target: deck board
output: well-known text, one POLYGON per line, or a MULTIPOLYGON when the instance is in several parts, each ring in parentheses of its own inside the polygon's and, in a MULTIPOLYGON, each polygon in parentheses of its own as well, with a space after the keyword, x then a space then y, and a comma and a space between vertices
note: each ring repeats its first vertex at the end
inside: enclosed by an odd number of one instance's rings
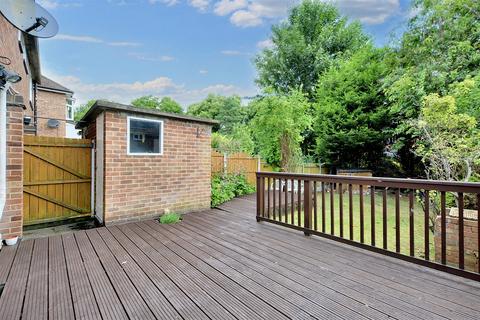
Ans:
POLYGON ((48 290, 48 301, 49 319, 73 319, 75 316, 73 306, 73 302, 70 287, 70 282, 69 282, 64 250, 61 236, 49 237, 48 268, 49 283, 48 290))
POLYGON ((162 225, 152 220, 77 232, 43 239, 21 241, 17 246, 3 248, 0 252, 0 286, 4 281, 5 287, 0 299, 0 319, 12 319, 236 319, 240 320, 259 319, 399 319, 403 320, 418 319, 480 319, 480 283, 430 269, 315 236, 305 237, 303 233, 266 223, 256 223, 255 218, 255 198, 250 196, 233 200, 217 209, 185 215, 183 222, 175 225, 162 225))
POLYGON ((47 238, 35 240, 32 256, 30 271, 26 290, 23 314, 22 319, 37 320, 48 319, 48 240, 47 238))
MULTIPOLYGON (((305 266, 316 265, 322 267, 318 275, 331 274, 327 277, 319 281, 323 286, 327 285, 326 280, 333 279, 340 282, 346 286, 352 285, 358 290, 363 288, 363 292, 368 294, 374 289, 376 299, 387 299, 386 303, 392 303, 392 300, 398 301, 397 305, 407 307, 411 314, 417 316, 422 315, 428 319, 435 315, 441 317, 445 316, 460 319, 468 318, 468 313, 461 312, 469 309, 454 304, 455 309, 461 309, 454 312, 444 307, 450 306, 448 300, 437 298, 431 295, 432 291, 427 295, 420 291, 414 290, 407 286, 402 286, 397 283, 393 288, 387 287, 392 285, 392 281, 387 281, 376 273, 371 274, 358 269, 356 265, 347 262, 337 263, 328 256, 319 260, 319 253, 312 254, 311 250, 306 250, 305 248, 292 246, 297 237, 290 237, 289 243, 279 242, 271 237, 258 235, 238 226, 235 230, 241 230, 252 237, 246 238, 237 236, 238 232, 229 232, 227 228, 222 228, 222 238, 229 237, 233 246, 250 250, 255 247, 259 249, 258 255, 264 258, 272 252, 276 255, 272 259, 281 261, 281 264, 297 264, 290 269, 300 273, 305 266), (433 304, 423 304, 424 300, 431 301, 433 304), (344 280, 349 279, 351 284, 344 280), (256 241, 250 240, 260 238, 256 241)), ((203 231, 207 232, 211 231, 203 226, 210 221, 205 216, 200 219, 188 221, 185 223, 203 231)), ((315 274, 317 270, 306 270, 306 276, 311 277, 315 274)), ((380 274, 385 274, 386 270, 379 270, 380 274)), ((214 219, 220 219, 217 214, 214 219)), ((370 265, 370 269, 375 267, 370 265)))

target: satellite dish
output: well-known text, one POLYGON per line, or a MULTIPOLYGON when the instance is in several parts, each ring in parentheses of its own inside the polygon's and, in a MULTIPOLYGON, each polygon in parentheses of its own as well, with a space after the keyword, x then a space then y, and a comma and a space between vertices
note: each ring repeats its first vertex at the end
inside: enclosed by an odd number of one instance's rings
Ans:
POLYGON ((58 31, 58 24, 54 17, 42 7, 34 2, 36 0, 0 0, 0 13, 13 25, 18 29, 32 36, 42 38, 49 38, 55 36, 58 31))

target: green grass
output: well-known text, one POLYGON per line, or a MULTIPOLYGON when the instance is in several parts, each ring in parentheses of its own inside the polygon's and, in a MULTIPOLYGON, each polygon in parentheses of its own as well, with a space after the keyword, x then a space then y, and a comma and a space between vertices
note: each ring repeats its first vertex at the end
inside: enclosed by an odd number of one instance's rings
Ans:
POLYGON ((159 222, 162 224, 174 224, 180 222, 182 219, 180 215, 175 213, 167 213, 169 214, 165 214, 159 218, 159 222))
MULTIPOLYGON (((401 195, 400 200, 400 253, 409 255, 410 251, 409 232, 409 200, 407 195, 401 195)), ((421 204, 415 199, 414 208, 414 245, 416 257, 424 258, 424 214, 421 204)), ((392 193, 387 196, 387 249, 391 251, 395 251, 396 240, 395 237, 395 197, 392 193)), ((380 192, 375 192, 375 247, 383 247, 383 194, 380 192)), ((371 194, 363 194, 364 210, 364 243, 371 245, 371 225, 371 194)), ((360 242, 360 194, 353 194, 353 237, 354 241, 360 242)), ((343 237, 349 239, 350 235, 349 202, 348 193, 344 193, 343 198, 343 237)), ((335 192, 334 199, 334 235, 340 236, 340 212, 339 195, 335 192)), ((325 191, 325 232, 331 235, 331 228, 330 193, 325 191)), ((322 232, 322 200, 321 193, 317 193, 317 229, 322 232)), ((432 232, 429 231, 429 237, 430 259, 434 258, 434 238, 432 232)), ((298 224, 298 215, 296 210, 295 213, 294 224, 298 224)), ((292 224, 290 209, 289 211, 287 221, 292 224)), ((311 227, 314 228, 314 221, 312 217, 311 227)), ((303 217, 301 217, 301 224, 303 227, 303 217)), ((281 220, 284 221, 283 215, 281 220)), ((276 219, 278 221, 278 213, 276 219)))

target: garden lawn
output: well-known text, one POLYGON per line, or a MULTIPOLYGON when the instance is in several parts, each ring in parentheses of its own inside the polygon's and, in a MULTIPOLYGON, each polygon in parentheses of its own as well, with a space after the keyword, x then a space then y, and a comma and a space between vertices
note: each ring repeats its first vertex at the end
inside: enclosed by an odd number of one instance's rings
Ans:
MULTIPOLYGON (((400 195, 400 250, 402 254, 410 255, 409 228, 409 202, 408 195, 400 195)), ((415 199, 414 208, 414 234, 415 256, 421 258, 425 258, 424 241, 424 213, 421 204, 415 199)), ((395 251, 395 232, 396 228, 395 223, 395 194, 387 194, 387 249, 390 251, 395 251)), ((375 237, 376 247, 383 247, 383 194, 380 192, 375 192, 375 237)), ((364 194, 364 243, 371 245, 371 194, 364 194)), ((360 242, 360 194, 353 194, 353 237, 354 241, 360 242)), ((343 198, 343 237, 349 239, 350 235, 349 230, 350 219, 349 218, 349 202, 348 193, 344 193, 343 198)), ((335 191, 334 200, 334 235, 340 236, 340 213, 339 195, 335 191)), ((331 229, 330 192, 325 192, 325 232, 331 235, 331 229)), ((321 193, 317 193, 317 229, 322 232, 322 198, 321 193)), ((430 259, 433 260, 435 255, 434 250, 434 242, 433 233, 429 230, 429 237, 430 259)), ((298 225, 298 214, 295 210, 295 216, 294 223, 298 225)), ((291 224, 291 214, 289 209, 287 221, 291 224)), ((311 227, 315 225, 312 217, 311 227)), ((301 224, 303 227, 303 217, 301 217, 301 224)), ((282 202, 285 200, 282 194, 282 202)), ((284 215, 281 220, 284 221, 284 215)))

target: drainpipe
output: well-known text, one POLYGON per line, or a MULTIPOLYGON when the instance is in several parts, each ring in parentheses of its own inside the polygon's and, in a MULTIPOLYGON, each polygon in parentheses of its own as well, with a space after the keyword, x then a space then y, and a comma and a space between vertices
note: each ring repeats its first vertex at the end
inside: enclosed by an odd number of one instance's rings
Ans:
POLYGON ((9 85, 8 83, 3 86, 4 87, 0 86, 0 219, 2 218, 6 200, 6 159, 7 149, 6 142, 7 134, 6 136, 7 128, 7 93, 9 85))

